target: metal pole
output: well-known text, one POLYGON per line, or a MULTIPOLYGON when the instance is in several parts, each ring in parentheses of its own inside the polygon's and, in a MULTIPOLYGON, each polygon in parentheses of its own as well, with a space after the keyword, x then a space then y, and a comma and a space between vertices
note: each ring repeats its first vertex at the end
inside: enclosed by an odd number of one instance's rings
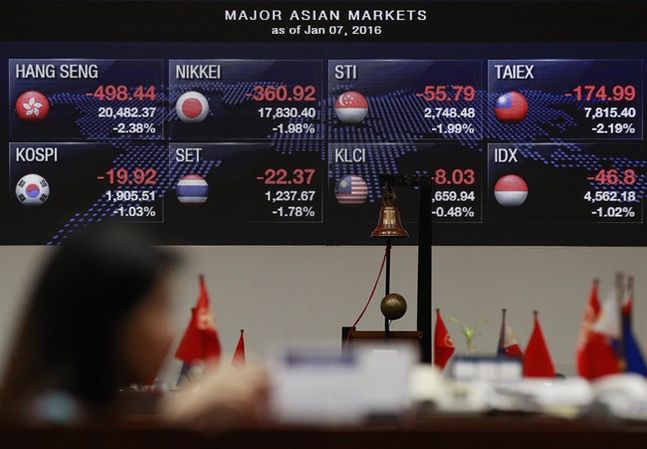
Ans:
MULTIPOLYGON (((386 237, 386 262, 385 285, 385 296, 389 294, 390 290, 391 254, 392 243, 390 237, 386 237)), ((385 340, 389 339, 390 326, 389 319, 385 317, 384 321, 385 335, 385 340)))
POLYGON ((432 249, 431 234, 432 229, 431 210, 431 186, 427 183, 420 184, 419 225, 418 260, 417 313, 417 330, 422 333, 422 342, 421 347, 423 363, 432 363, 432 358, 432 260, 431 253, 432 249))

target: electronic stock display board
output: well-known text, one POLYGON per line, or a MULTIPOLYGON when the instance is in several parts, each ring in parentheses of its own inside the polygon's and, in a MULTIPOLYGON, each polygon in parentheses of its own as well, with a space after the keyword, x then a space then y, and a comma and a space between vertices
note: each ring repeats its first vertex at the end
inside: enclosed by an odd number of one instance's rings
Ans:
MULTIPOLYGON (((59 244, 75 232, 94 222, 116 221, 142 228, 162 244, 221 245, 305 245, 370 244, 382 196, 381 174, 427 176, 432 186, 432 241, 438 245, 647 245, 647 147, 645 143, 646 68, 645 9, 639 2, 540 3, 536 2, 301 2, 50 2, 8 2, 0 44, 0 170, 5 180, 0 196, 0 244, 59 244)), ((416 244, 419 196, 415 188, 396 189, 403 221, 412 236, 395 243, 416 244)))

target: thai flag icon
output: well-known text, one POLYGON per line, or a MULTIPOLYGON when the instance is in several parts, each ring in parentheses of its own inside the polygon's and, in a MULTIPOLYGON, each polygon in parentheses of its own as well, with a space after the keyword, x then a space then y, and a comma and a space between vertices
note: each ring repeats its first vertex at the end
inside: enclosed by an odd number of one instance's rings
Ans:
POLYGON ((178 201, 183 204, 202 204, 206 202, 208 198, 209 188, 208 184, 202 176, 195 174, 189 174, 180 179, 176 187, 176 193, 178 201))

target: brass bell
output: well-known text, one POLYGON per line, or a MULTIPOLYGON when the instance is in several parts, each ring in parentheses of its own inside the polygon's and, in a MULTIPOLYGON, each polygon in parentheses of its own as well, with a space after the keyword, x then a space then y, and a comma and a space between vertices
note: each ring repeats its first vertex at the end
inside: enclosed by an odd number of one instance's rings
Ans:
POLYGON ((385 191, 378 217, 378 223, 375 229, 371 232, 371 237, 383 238, 402 237, 409 237, 408 233, 404 228, 401 222, 399 210, 395 205, 396 200, 396 196, 391 187, 385 191))

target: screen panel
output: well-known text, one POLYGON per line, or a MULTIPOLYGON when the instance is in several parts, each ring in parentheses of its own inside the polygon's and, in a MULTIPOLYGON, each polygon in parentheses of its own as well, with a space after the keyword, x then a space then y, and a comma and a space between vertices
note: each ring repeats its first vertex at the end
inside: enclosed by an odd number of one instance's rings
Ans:
MULTIPOLYGON (((646 41, 634 19, 642 7, 631 2, 591 3, 604 16, 588 13, 579 21, 572 20, 582 13, 577 4, 480 2, 380 3, 277 3, 270 9, 258 2, 236 6, 207 2, 130 2, 113 11, 103 2, 51 2, 38 7, 31 34, 17 26, 30 9, 25 4, 10 4, 0 50, 0 102, 6 106, 0 125, 0 142, 5 145, 0 168, 8 176, 1 202, 2 244, 57 244, 92 222, 111 220, 140 227, 162 244, 220 245, 233 244, 361 245, 378 243, 368 237, 377 220, 382 191, 381 174, 421 175, 432 180, 433 243, 440 245, 647 245, 644 198, 647 191, 647 158, 644 135, 646 41), (485 34, 482 25, 496 23, 505 14, 507 33, 495 25, 485 34), (189 20, 194 27, 177 27, 189 20)), ((397 244, 414 244, 417 240, 418 191, 402 188, 396 191, 403 221, 411 236, 397 244)))

